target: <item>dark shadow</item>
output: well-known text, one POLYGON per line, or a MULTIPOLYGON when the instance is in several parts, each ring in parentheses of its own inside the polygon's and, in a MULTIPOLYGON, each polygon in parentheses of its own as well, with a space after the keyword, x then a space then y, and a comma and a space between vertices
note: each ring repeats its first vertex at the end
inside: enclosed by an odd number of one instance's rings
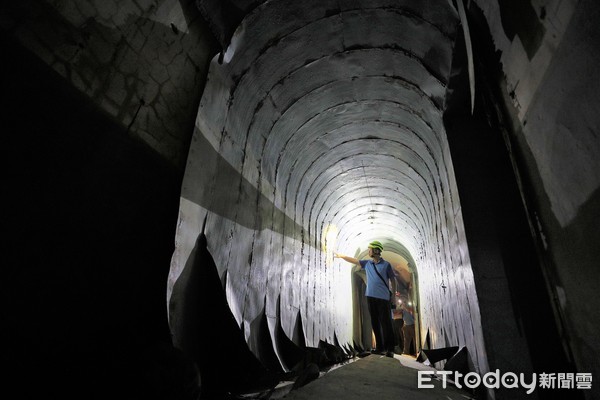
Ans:
POLYGON ((529 60, 533 59, 541 44, 546 30, 532 5, 530 0, 500 0, 498 1, 503 29, 508 38, 512 41, 516 35, 518 36, 527 54, 529 60))
MULTIPOLYGON (((470 370, 468 362, 469 355, 466 347, 464 345, 461 349, 448 359, 444 366, 444 370, 449 371, 457 372, 463 375, 471 371, 470 370)), ((462 385, 462 381, 458 382, 462 385)))
POLYGON ((221 278, 221 284, 224 291, 226 291, 228 275, 228 271, 226 270, 225 270, 221 278))
MULTIPOLYGON (((171 342, 167 320, 165 294, 176 226, 182 171, 177 170, 146 145, 128 135, 124 127, 37 57, 2 31, 0 37, 3 59, 0 68, 0 124, 4 136, 4 161, 8 168, 3 187, 4 203, 3 229, 7 237, 4 241, 2 285, 2 325, 7 345, 2 358, 8 372, 4 377, 3 391, 21 398, 70 398, 107 399, 117 391, 129 399, 145 398, 155 389, 162 393, 161 382, 168 383, 174 370, 163 363, 178 362, 178 352, 169 353, 171 342)), ((41 13, 39 19, 48 22, 52 16, 41 13)))
POLYGON ((257 351, 259 359, 266 368, 279 374, 283 373, 283 369, 274 348, 268 322, 268 318, 265 311, 266 303, 266 297, 265 299, 263 309, 260 314, 251 324, 251 332, 255 332, 256 336, 257 351))
POLYGON ((470 372, 476 372, 476 370, 466 346, 462 346, 460 350, 447 360, 444 366, 444 370, 458 373, 458 375, 454 374, 452 379, 456 386, 467 392, 476 399, 485 399, 488 397, 485 385, 480 385, 473 389, 468 388, 465 382, 464 376, 470 372))
MULTIPOLYGON (((182 192, 182 196, 220 216, 253 230, 261 230, 267 226, 275 232, 302 242, 303 228, 278 208, 235 168, 217 151, 196 127, 194 133, 194 138, 197 154, 202 154, 202 165, 215 173, 208 173, 204 171, 195 175, 194 185, 190 185, 182 192), (224 185, 218 182, 227 182, 230 184, 224 185), (231 203, 235 202, 234 208, 231 203)), ((309 242, 313 239, 304 237, 304 242, 309 242)))
POLYGON ((370 351, 368 351, 364 349, 359 345, 354 342, 353 346, 355 353, 356 356, 360 358, 363 358, 371 354, 370 351))
POLYGON ((246 2, 246 9, 242 9, 237 5, 241 2, 233 2, 229 0, 197 0, 196 4, 201 13, 208 22, 211 30, 214 36, 220 44, 223 51, 229 46, 231 39, 236 29, 243 19, 246 14, 254 7, 256 2, 246 2))
POLYGON ((201 233, 181 275, 174 286, 169 306, 171 311, 171 329, 173 333, 174 343, 196 362, 200 371, 202 382, 202 398, 213 399, 223 398, 229 394, 251 393, 272 388, 279 382, 277 374, 266 368, 250 350, 227 303, 225 294, 213 259, 207 248, 206 236, 201 233))
POLYGON ((302 319, 300 311, 298 311, 296 321, 294 332, 292 339, 293 343, 295 343, 298 347, 302 348, 306 348, 306 344, 305 339, 302 319))
MULTIPOLYGON (((278 352, 281 358, 281 361, 288 370, 295 370, 303 360, 306 354, 304 348, 297 345, 288 337, 281 326, 280 311, 280 305, 281 297, 278 298, 276 333, 276 341, 278 352)), ((299 322, 301 327, 301 319, 299 322)), ((298 319, 300 315, 298 312, 298 319)))
POLYGON ((325 367, 329 367, 335 364, 341 363, 345 361, 347 357, 341 347, 325 342, 327 341, 319 340, 319 349, 322 349, 324 351, 326 360, 323 365, 325 367))
MULTIPOLYGON (((460 31, 457 38, 451 78, 448 85, 447 108, 443 115, 460 198, 465 231, 481 315, 481 323, 490 369, 510 370, 526 373, 540 373, 555 369, 559 364, 563 372, 575 372, 568 345, 559 328, 561 323, 555 310, 560 308, 552 288, 561 285, 549 274, 550 266, 543 257, 544 245, 537 233, 536 202, 527 167, 521 158, 523 148, 516 138, 522 133, 516 131, 514 112, 505 94, 505 79, 500 62, 500 54, 496 49, 483 11, 473 3, 469 11, 469 22, 473 39, 476 93, 474 111, 471 115, 468 93, 468 78, 466 73, 464 39, 460 31), (506 353, 523 355, 520 357, 505 357, 506 353)), ((556 391, 539 391, 540 398, 561 398, 564 394, 556 391)), ((572 396, 580 396, 583 392, 577 391, 572 396)), ((530 7, 529 2, 525 2, 524 7, 530 7)))
POLYGON ((430 332, 428 328, 426 335, 422 348, 417 355, 416 361, 421 362, 425 362, 423 361, 427 360, 427 356, 425 352, 425 350, 431 349, 431 348, 430 332))
POLYGON ((348 356, 350 358, 352 358, 356 356, 357 354, 349 343, 347 343, 342 346, 342 347, 345 352, 348 356))
POLYGON ((320 374, 320 370, 317 364, 313 363, 308 363, 300 372, 295 380, 291 390, 295 390, 313 381, 318 378, 319 378, 320 374))
POLYGON ((360 353, 359 354, 365 351, 364 348, 355 342, 353 342, 353 346, 356 352, 360 353))
POLYGON ((456 354, 458 350, 458 346, 450 346, 452 347, 447 347, 436 349, 424 349, 423 351, 427 357, 427 358, 432 365, 439 361, 446 360, 456 354))
POLYGON ((425 340, 424 349, 430 349, 431 347, 431 343, 430 332, 428 328, 425 340))

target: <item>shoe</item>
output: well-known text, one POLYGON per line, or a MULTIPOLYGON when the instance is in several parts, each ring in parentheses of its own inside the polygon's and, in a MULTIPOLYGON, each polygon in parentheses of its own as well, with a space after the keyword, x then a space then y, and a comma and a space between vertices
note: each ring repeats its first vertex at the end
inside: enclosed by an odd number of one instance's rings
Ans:
POLYGON ((371 352, 371 354, 382 355, 386 354, 385 353, 385 351, 376 349, 372 349, 371 352))
POLYGON ((393 358, 394 356, 394 352, 390 351, 389 351, 385 353, 385 356, 388 357, 393 358))

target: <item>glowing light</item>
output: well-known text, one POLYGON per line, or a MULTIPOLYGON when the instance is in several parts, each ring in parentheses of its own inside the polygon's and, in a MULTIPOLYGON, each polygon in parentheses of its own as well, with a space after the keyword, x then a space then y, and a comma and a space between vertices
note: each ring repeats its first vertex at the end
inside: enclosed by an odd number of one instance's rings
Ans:
POLYGON ((337 238, 339 233, 339 230, 336 225, 328 224, 324 229, 322 235, 322 250, 326 256, 326 266, 333 265, 333 252, 335 251, 336 247, 337 238))

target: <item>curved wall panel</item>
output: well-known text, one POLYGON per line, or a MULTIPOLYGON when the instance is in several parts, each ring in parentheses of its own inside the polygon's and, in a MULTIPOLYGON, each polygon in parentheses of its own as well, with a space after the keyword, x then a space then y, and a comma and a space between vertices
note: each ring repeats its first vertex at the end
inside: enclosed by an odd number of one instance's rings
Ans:
POLYGON ((317 347, 320 340, 330 343, 353 344, 351 268, 332 258, 332 251, 355 255, 364 251, 369 240, 378 239, 407 253, 419 275, 421 330, 430 332, 433 346, 467 345, 480 372, 487 370, 477 299, 463 230, 460 207, 442 117, 457 24, 457 13, 445 0, 425 2, 311 2, 277 1, 261 3, 241 22, 221 60, 213 60, 198 116, 182 191, 177 246, 171 268, 170 285, 177 280, 206 214, 208 245, 222 276, 227 271, 227 293, 229 304, 253 351, 258 352, 252 328, 264 313, 274 338, 277 324, 292 339, 300 312, 306 345, 317 347))

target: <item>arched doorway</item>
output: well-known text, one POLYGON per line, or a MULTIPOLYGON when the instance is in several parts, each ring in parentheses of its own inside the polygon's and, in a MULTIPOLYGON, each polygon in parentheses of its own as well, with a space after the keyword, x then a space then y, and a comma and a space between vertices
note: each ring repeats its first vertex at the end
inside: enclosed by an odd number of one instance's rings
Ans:
MULTIPOLYGON (((420 319, 420 305, 418 291, 418 276, 414 261, 412 257, 405 247, 398 243, 386 243, 383 247, 390 250, 383 250, 382 257, 392 265, 399 280, 399 284, 393 283, 392 292, 400 292, 400 298, 396 300, 396 307, 399 312, 400 302, 407 303, 414 310, 415 324, 415 335, 414 350, 417 355, 421 348, 420 319)), ((353 334, 354 344, 359 346, 363 349, 368 350, 375 347, 374 338, 371 326, 371 320, 369 315, 365 293, 366 285, 366 272, 358 266, 354 266, 352 272, 352 288, 353 334)), ((357 259, 368 259, 368 254, 366 250, 357 255, 357 259)), ((399 313, 395 310, 391 310, 394 319, 400 318, 399 313)), ((400 329, 402 324, 394 323, 394 329, 400 329)), ((396 343, 402 351, 402 341, 396 343)), ((398 340, 403 336, 395 331, 398 340)))

